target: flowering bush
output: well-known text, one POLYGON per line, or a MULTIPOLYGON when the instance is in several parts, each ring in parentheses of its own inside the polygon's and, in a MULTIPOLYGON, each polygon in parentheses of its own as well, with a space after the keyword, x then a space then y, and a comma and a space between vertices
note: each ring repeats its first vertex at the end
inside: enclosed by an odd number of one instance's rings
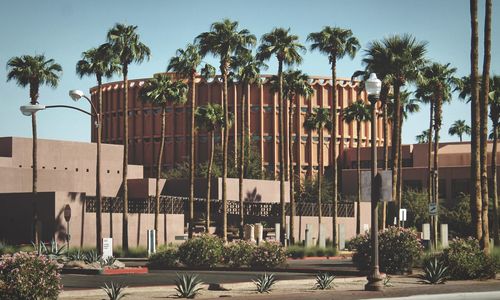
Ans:
POLYGON ((240 241, 242 240, 229 244, 224 247, 224 254, 223 252, 224 259, 224 263, 232 267, 239 267, 245 265, 249 265, 254 253, 255 244, 247 241, 240 241))
POLYGON ((157 252, 151 255, 148 260, 148 266, 149 268, 158 269, 169 268, 177 266, 178 258, 178 252, 177 248, 167 248, 165 249, 157 252))
POLYGON ((466 239, 462 239, 458 238, 451 241, 448 248, 443 251, 441 258, 443 262, 448 268, 451 279, 467 279, 490 278, 495 276, 495 264, 489 255, 488 257, 480 248, 479 243, 476 239, 470 237, 466 239))
POLYGON ((223 241, 220 238, 208 235, 204 235, 188 240, 179 246, 178 253, 180 262, 189 267, 213 267, 217 264, 222 262, 223 241))
POLYGON ((251 260, 250 265, 253 267, 268 268, 272 268, 278 266, 282 264, 286 261, 286 252, 284 248, 280 244, 276 242, 264 242, 256 247, 251 260))
MULTIPOLYGON (((422 253, 423 248, 415 231, 411 229, 407 229, 399 227, 389 227, 388 229, 379 232, 379 262, 381 271, 391 274, 410 272, 414 261, 419 258, 422 253)), ((368 232, 355 238, 350 241, 350 246, 355 252, 353 255, 353 263, 360 269, 365 270, 370 267, 371 259, 371 239, 368 232)))
POLYGON ((0 266, 0 299, 17 299, 21 300, 52 299, 57 299, 62 287, 59 271, 61 266, 44 255, 39 256, 35 253, 30 253, 20 252, 12 255, 8 254, 1 257, 0 266))

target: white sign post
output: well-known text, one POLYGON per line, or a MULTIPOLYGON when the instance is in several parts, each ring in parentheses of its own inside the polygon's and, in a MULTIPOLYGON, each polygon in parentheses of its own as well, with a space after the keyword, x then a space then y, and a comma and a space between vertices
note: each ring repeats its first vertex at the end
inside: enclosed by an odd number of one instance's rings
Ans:
POLYGON ((103 238, 102 245, 103 245, 102 250, 103 248, 103 253, 102 258, 105 259, 111 257, 113 257, 113 245, 112 238, 103 238))
POLYGON ((399 218, 402 223, 402 227, 404 228, 404 222, 407 221, 407 209, 402 208, 402 209, 399 210, 399 218))

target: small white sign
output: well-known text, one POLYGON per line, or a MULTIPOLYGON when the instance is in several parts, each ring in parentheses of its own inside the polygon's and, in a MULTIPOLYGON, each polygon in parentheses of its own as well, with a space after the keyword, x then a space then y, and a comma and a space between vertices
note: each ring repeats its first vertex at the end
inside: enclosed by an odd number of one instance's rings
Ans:
POLYGON ((433 216, 437 215, 438 211, 437 204, 435 203, 429 203, 429 213, 432 217, 433 216))
POLYGON ((113 255, 113 245, 112 238, 103 238, 103 244, 102 250, 103 248, 103 253, 102 258, 106 258, 114 256, 113 255))
POLYGON ((399 215, 400 221, 404 221, 403 222, 407 221, 407 209, 403 209, 405 208, 401 209, 400 208, 399 215))

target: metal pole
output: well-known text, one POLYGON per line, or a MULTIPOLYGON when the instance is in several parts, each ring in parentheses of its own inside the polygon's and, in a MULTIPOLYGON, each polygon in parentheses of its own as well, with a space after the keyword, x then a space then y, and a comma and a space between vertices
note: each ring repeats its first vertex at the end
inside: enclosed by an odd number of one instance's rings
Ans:
POLYGON ((376 109, 377 97, 369 95, 369 99, 371 104, 371 147, 372 157, 371 172, 372 178, 371 185, 372 183, 371 196, 371 230, 372 256, 371 263, 372 261, 371 271, 367 278, 368 282, 365 286, 365 291, 379 291, 383 289, 382 279, 379 272, 378 227, 378 203, 380 195, 380 178, 377 174, 377 164, 376 127, 377 118, 376 115, 376 109))

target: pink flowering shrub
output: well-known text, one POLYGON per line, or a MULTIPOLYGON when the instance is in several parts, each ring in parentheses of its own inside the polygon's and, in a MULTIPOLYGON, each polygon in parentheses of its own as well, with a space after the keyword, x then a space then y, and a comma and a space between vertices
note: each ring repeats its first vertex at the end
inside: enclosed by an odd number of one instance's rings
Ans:
MULTIPOLYGON (((398 274, 406 272, 411 272, 413 264, 422 254, 423 248, 415 230, 398 227, 390 227, 383 231, 379 231, 379 265, 381 271, 391 274, 398 274)), ((350 241, 350 246, 355 252, 353 255, 353 262, 359 269, 366 270, 370 268, 371 260, 371 238, 369 232, 357 237, 350 241)))
POLYGON ((59 271, 61 267, 57 262, 51 260, 47 257, 42 255, 40 256, 33 252, 31 253, 19 252, 12 255, 8 254, 2 256, 0 263, 0 299, 25 300, 48 299, 57 299, 62 287, 60 275, 59 271))
POLYGON ((282 264, 286 261, 286 252, 284 248, 277 242, 263 242, 255 248, 252 258, 250 262, 251 267, 268 268, 273 268, 278 266, 282 264))
POLYGON ((223 255, 225 264, 226 264, 232 267, 240 267, 244 265, 249 265, 253 255, 255 247, 256 247, 254 243, 248 241, 244 241, 240 240, 241 241, 234 242, 224 246, 223 255))

